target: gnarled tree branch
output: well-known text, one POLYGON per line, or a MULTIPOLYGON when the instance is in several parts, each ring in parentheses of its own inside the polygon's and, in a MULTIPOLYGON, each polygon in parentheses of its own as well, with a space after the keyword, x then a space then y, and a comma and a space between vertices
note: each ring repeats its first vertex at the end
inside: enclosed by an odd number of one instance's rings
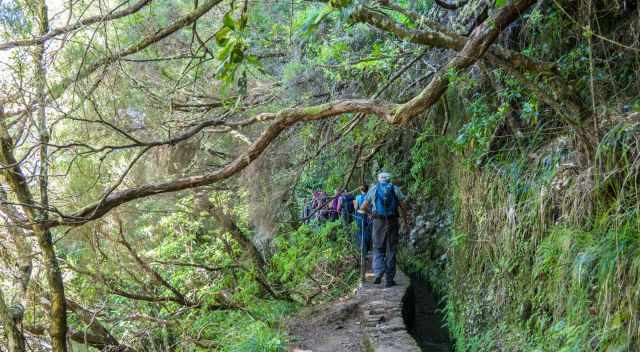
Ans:
MULTIPOLYGON (((426 30, 410 29, 401 24, 390 17, 378 12, 363 8, 354 14, 353 17, 356 21, 369 24, 386 32, 392 33, 402 39, 417 44, 426 45, 439 48, 451 49, 457 51, 463 50, 467 42, 470 38, 448 31, 441 27, 436 30, 426 30)), ((554 69, 553 65, 539 62, 520 53, 495 45, 488 52, 503 59, 506 63, 529 71, 538 74, 552 74, 554 69)), ((515 3, 504 7, 493 18, 498 19, 500 15, 505 13, 505 8, 514 8, 515 3)), ((522 11, 515 13, 518 17, 522 11)))
POLYGON ((91 204, 69 216, 43 224, 46 227, 65 225, 77 226, 99 218, 115 207, 133 200, 157 194, 173 192, 211 184, 228 178, 242 170, 254 160, 286 129, 302 121, 313 121, 335 116, 346 113, 360 112, 380 115, 391 122, 392 105, 370 100, 343 100, 317 106, 285 109, 275 113, 262 113, 253 118, 242 122, 272 120, 276 121, 271 125, 250 145, 246 151, 224 167, 208 174, 180 178, 172 181, 150 184, 113 193, 101 202, 91 204))
POLYGON ((227 165, 213 172, 201 175, 180 178, 170 181, 149 184, 115 192, 101 201, 89 205, 68 216, 64 216, 41 225, 48 228, 61 225, 77 226, 99 218, 114 208, 133 200, 157 194, 179 191, 211 184, 229 178, 242 170, 261 155, 271 143, 285 130, 300 122, 320 120, 346 113, 361 113, 378 115, 388 122, 394 124, 404 123, 420 114, 436 102, 449 85, 449 71, 461 71, 476 62, 490 47, 505 28, 531 6, 537 0, 519 0, 505 6, 492 18, 486 21, 476 28, 456 57, 452 60, 432 78, 429 84, 415 97, 406 103, 398 105, 371 100, 342 100, 317 106, 285 109, 275 113, 264 113, 256 116, 254 120, 274 120, 245 152, 227 165))
POLYGON ((522 0, 513 2, 513 3, 502 8, 495 17, 482 23, 482 24, 475 28, 470 37, 457 55, 446 65, 438 71, 427 86, 415 97, 408 102, 402 105, 397 111, 393 123, 404 123, 417 114, 436 103, 448 86, 450 72, 458 72, 469 67, 479 59, 487 52, 498 36, 507 26, 519 17, 521 13, 525 11, 537 1, 535 0, 522 0))

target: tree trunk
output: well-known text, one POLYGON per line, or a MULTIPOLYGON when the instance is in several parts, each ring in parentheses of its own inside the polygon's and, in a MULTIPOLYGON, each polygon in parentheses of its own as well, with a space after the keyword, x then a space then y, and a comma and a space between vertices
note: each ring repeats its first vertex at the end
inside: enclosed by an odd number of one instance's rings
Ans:
MULTIPOLYGON (((48 166, 47 145, 49 141, 46 111, 47 96, 45 50, 45 43, 43 42, 36 46, 34 55, 36 87, 38 106, 38 128, 40 144, 39 149, 40 160, 38 182, 40 193, 40 210, 36 212, 32 211, 28 212, 25 206, 25 213, 30 214, 29 220, 33 225, 33 231, 36 236, 42 252, 43 262, 46 269, 51 298, 50 319, 50 333, 53 352, 67 352, 67 321, 66 304, 63 281, 52 240, 52 236, 50 230, 37 224, 48 220, 48 166)), ((36 5, 34 11, 38 28, 38 34, 42 36, 48 34, 49 26, 46 0, 39 0, 36 5)), ((20 201, 24 204, 36 205, 24 179, 20 181, 17 189, 13 189, 18 195, 23 194, 27 201, 20 201)))
POLYGON ((256 246, 246 235, 243 230, 239 228, 231 215, 224 212, 224 210, 212 203, 208 198, 205 192, 196 193, 197 199, 203 208, 214 218, 218 221, 219 225, 227 231, 233 239, 242 249, 251 261, 256 270, 257 275, 256 280, 268 294, 277 299, 292 300, 288 292, 278 292, 272 287, 267 278, 266 271, 267 263, 261 252, 256 246))
POLYGON ((0 187, 0 213, 2 215, 7 232, 10 236, 16 250, 16 265, 18 273, 17 280, 17 287, 22 306, 26 308, 27 294, 27 290, 30 280, 33 267, 32 262, 32 244, 27 238, 27 234, 24 229, 16 225, 20 217, 18 210, 13 205, 5 204, 8 200, 4 187, 0 187))
POLYGON ((22 317, 12 313, 6 304, 2 291, 0 289, 0 322, 2 322, 3 330, 8 342, 8 352, 22 352, 26 351, 24 337, 15 321, 21 321, 22 317))
POLYGON ((66 338, 67 329, 67 318, 65 296, 62 276, 55 253, 50 230, 42 226, 42 215, 45 211, 34 201, 33 197, 21 168, 13 153, 14 145, 4 123, 0 122, 0 162, 3 167, 2 172, 7 180, 11 189, 15 194, 25 214, 39 245, 50 291, 51 300, 50 317, 50 333, 53 352, 67 352, 66 338))

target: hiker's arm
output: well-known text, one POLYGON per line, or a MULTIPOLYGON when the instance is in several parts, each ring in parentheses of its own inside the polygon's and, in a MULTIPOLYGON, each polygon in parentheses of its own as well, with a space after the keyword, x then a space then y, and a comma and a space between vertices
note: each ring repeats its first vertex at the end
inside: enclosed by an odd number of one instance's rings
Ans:
POLYGON ((369 205, 369 201, 367 200, 365 200, 358 210, 362 211, 366 213, 368 212, 369 205))

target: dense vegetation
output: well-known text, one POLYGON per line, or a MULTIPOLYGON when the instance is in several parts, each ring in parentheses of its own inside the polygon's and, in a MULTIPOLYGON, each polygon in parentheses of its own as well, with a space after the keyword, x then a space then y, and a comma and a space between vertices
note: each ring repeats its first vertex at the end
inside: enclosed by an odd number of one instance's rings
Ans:
POLYGON ((640 349, 640 204, 638 200, 640 108, 640 10, 635 0, 302 1, 156 0, 104 1, 0 0, 0 216, 3 226, 0 232, 0 351, 96 350, 115 351, 284 351, 287 345, 285 319, 302 307, 330 301, 351 291, 357 281, 357 258, 349 228, 340 223, 303 224, 299 217, 304 199, 314 190, 332 191, 372 182, 377 171, 389 170, 408 194, 415 218, 422 216, 428 223, 403 250, 403 268, 428 280, 444 299, 448 325, 458 351, 634 351, 640 349))

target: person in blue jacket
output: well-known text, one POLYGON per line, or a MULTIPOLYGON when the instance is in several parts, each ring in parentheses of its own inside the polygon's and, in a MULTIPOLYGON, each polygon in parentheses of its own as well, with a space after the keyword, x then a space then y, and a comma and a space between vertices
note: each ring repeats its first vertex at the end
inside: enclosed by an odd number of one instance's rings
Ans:
POLYGON ((373 223, 372 230, 374 284, 380 284, 383 276, 385 277, 385 287, 390 287, 395 285, 394 279, 396 271, 396 256, 399 239, 399 221, 400 209, 403 216, 405 228, 409 227, 409 216, 408 209, 405 203, 406 198, 399 188, 391 183, 391 176, 388 172, 383 172, 378 175, 378 182, 368 191, 363 203, 358 209, 369 213, 370 211, 373 223))
POLYGON ((365 200, 368 189, 368 185, 363 185, 359 187, 360 192, 353 201, 353 208, 357 210, 355 213, 355 218, 357 227, 356 240, 359 249, 363 251, 362 255, 365 256, 371 247, 371 223, 369 215, 364 211, 360 209, 365 200), (362 241, 362 240, 364 240, 364 247, 362 241))

